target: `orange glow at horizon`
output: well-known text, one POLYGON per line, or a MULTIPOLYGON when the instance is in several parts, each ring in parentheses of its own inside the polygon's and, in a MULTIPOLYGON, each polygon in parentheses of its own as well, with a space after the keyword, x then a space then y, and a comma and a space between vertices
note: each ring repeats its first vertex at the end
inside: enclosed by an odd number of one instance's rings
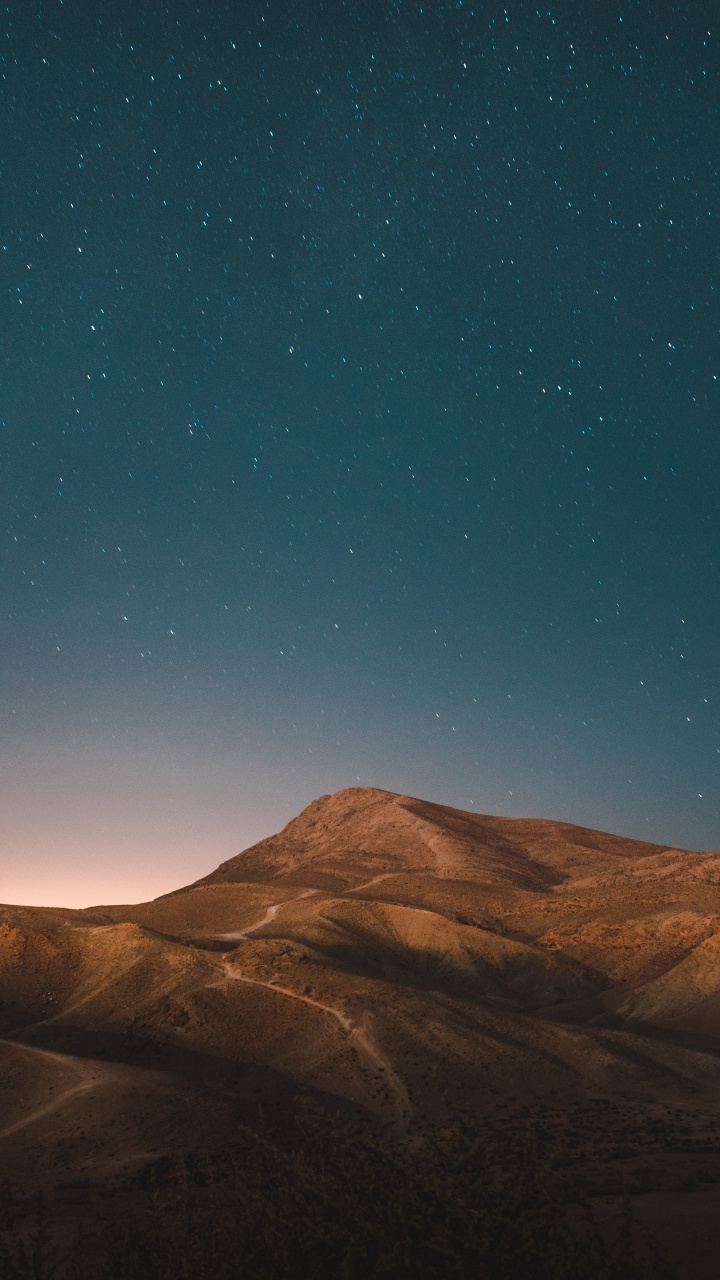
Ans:
POLYGON ((304 777, 269 778, 260 763, 220 751, 194 755, 188 750, 85 743, 39 744, 11 760, 3 759, 0 804, 0 904, 73 908, 145 901, 182 887, 214 870, 222 861, 279 829, 314 797, 316 783, 304 777))

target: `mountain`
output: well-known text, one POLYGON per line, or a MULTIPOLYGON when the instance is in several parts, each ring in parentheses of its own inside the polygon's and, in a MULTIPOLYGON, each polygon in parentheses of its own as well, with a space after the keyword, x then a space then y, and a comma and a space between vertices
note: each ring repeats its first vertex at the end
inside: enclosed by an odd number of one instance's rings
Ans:
POLYGON ((262 1126, 279 1142, 292 1141, 303 1108, 311 1102, 358 1122, 388 1126, 404 1140, 425 1123, 445 1124, 458 1109, 503 1138, 530 1130, 565 1160, 601 1213, 613 1215, 624 1193, 679 1266, 699 1276, 719 1245, 720 1159, 717 1100, 720 1083, 720 854, 688 852, 556 822, 474 814, 375 789, 353 788, 318 798, 278 834, 238 854, 202 880, 149 903, 78 910, 0 907, 0 1164, 25 1188, 52 1191, 78 1181, 98 1190, 173 1157, 224 1159, 262 1126), (687 1246, 679 1224, 694 1217, 704 1225, 687 1246))
POLYGON ((564 880, 609 871, 619 864, 667 852, 666 847, 631 841, 562 823, 509 819, 478 815, 371 788, 352 788, 316 800, 278 834, 263 841, 224 863, 196 885, 270 880, 329 889, 357 889, 362 881, 414 873, 450 881, 465 881, 478 885, 500 884, 541 891, 564 880))

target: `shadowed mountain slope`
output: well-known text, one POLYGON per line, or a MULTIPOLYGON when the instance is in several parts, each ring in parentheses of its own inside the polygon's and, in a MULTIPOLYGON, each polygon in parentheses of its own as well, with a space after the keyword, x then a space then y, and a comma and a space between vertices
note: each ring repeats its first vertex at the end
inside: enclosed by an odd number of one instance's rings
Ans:
POLYGON ((0 907, 0 1159, 30 1186, 51 1186, 64 1177, 102 1180, 178 1151, 217 1153, 237 1149, 238 1133, 261 1123, 291 1135, 298 1106, 310 1097, 407 1133, 421 1120, 444 1121, 459 1106, 497 1128, 552 1120, 551 1132, 570 1141, 577 1176, 589 1190, 612 1196, 620 1183, 641 1193, 644 1214, 655 1195, 661 1230, 688 1206, 675 1200, 691 1174, 720 1187, 720 1112, 720 854, 683 851, 550 821, 476 815, 375 789, 353 788, 316 800, 278 834, 239 854, 200 881, 149 903, 78 910, 0 907), (618 1141, 624 1132, 656 1134, 653 1144, 618 1141))

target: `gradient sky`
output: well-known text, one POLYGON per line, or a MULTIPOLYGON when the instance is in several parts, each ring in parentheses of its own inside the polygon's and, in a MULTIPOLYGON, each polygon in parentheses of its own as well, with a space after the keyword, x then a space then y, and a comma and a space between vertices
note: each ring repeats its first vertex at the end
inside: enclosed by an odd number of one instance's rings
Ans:
POLYGON ((2 379, 0 383, 0 900, 72 905, 145 898, 188 882, 288 820, 316 795, 361 782, 479 811, 558 818, 690 848, 720 846, 719 631, 718 36, 715 4, 474 4, 464 0, 310 0, 98 5, 85 0, 8 4, 2 46, 2 379))

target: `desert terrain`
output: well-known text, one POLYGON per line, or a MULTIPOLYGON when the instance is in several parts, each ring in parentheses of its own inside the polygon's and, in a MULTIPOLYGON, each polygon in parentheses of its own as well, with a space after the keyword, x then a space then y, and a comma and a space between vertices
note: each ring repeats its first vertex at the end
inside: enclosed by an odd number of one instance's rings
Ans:
POLYGON ((423 1125, 442 1127, 464 1115, 500 1147, 527 1136, 577 1185, 603 1231, 612 1234, 628 1211, 642 1249, 655 1250, 670 1275, 715 1276, 720 1242, 720 853, 687 852, 557 822, 480 816, 375 789, 354 788, 317 799, 281 832, 232 858, 199 882, 149 903, 82 910, 0 907, 0 1182, 10 1178, 16 1203, 41 1193, 55 1216, 77 1226, 136 1207, 146 1174, 172 1160, 236 1160, 264 1134, 288 1150, 301 1141, 301 1116, 309 1106, 384 1133, 410 1149, 423 1125))

